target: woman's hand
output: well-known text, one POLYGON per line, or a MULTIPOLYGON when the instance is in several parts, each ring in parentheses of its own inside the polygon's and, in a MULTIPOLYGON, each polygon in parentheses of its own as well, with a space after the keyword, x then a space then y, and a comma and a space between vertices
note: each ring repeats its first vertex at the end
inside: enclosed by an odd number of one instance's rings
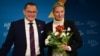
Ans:
POLYGON ((61 45, 61 48, 66 51, 71 51, 71 47, 66 44, 62 44, 64 45, 61 45))

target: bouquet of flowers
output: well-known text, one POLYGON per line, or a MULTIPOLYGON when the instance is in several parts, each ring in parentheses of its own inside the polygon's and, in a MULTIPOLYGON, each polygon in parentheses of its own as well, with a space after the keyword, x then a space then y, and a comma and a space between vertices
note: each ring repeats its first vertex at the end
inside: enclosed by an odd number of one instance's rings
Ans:
POLYGON ((55 52, 62 53, 64 55, 62 56, 66 56, 67 55, 66 51, 64 51, 61 47, 62 44, 68 44, 69 42, 69 40, 72 35, 72 33, 68 33, 72 30, 70 29, 72 28, 68 27, 67 30, 65 30, 63 25, 58 25, 56 28, 56 32, 49 32, 48 35, 47 39, 45 40, 45 44, 51 46, 52 46, 52 47, 55 52))

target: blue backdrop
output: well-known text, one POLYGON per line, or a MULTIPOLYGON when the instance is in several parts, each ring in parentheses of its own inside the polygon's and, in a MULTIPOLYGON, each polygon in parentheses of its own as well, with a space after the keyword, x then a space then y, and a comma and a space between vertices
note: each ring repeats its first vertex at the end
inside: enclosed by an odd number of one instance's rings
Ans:
MULTIPOLYGON (((75 21, 76 25, 78 28, 82 37, 83 41, 83 46, 78 50, 79 56, 100 56, 99 51, 100 53, 100 40, 99 42, 100 38, 100 31, 99 33, 100 26, 99 21, 100 23, 100 3, 99 5, 100 1, 98 0, 69 0, 65 3, 66 11, 66 15, 67 19, 70 19, 75 21)), ((23 1, 19 0, 2 0, 2 1, 0 0, 0 49, 2 45, 6 38, 7 33, 11 22, 12 21, 20 19, 24 17, 23 14, 23 8, 25 4, 26 3, 31 1, 32 2, 36 3, 38 7, 38 14, 37 18, 38 18, 47 22, 51 21, 53 19, 48 18, 49 15, 55 2, 59 1, 57 0, 23 0, 25 1, 21 0, 23 1)), ((11 49, 8 54, 8 56, 11 56, 11 49)))

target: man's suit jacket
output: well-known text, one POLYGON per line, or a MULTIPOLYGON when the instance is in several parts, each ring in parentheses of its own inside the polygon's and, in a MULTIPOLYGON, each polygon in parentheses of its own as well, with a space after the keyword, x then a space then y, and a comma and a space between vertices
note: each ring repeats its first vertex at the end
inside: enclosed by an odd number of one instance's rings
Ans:
MULTIPOLYGON (((26 43, 26 37, 25 28, 25 24, 24 19, 22 19, 11 23, 11 25, 7 36, 6 40, 3 45, 0 51, 0 56, 6 56, 8 52, 12 45, 13 43, 14 45, 13 51, 12 55, 15 56, 25 56, 27 44, 26 43)), ((43 39, 44 35, 43 30, 44 32, 44 28, 45 22, 41 21, 36 19, 36 22, 38 30, 39 39, 40 53, 41 53, 40 56, 44 56, 43 53, 44 55, 43 51, 44 43, 43 41, 45 41, 43 39)))
MULTIPOLYGON (((72 38, 71 36, 70 41, 68 45, 71 47, 72 51, 67 51, 65 52, 69 53, 70 56, 77 56, 77 50, 80 46, 81 48, 82 42, 82 40, 78 31, 78 30, 75 25, 73 21, 67 20, 64 21, 64 26, 67 31, 68 26, 69 27, 71 28, 71 32, 73 33, 72 38)), ((46 25, 46 33, 50 32, 48 31, 53 31, 53 27, 52 24, 53 26, 53 21, 47 24, 46 25)), ((52 47, 48 46, 48 56, 52 56, 52 47)), ((48 35, 47 33, 46 35, 48 35)))

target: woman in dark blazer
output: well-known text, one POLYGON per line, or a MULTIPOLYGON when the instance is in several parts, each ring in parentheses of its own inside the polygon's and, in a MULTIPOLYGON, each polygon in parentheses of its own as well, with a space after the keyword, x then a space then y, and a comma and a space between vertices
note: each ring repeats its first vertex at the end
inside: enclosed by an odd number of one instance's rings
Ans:
MULTIPOLYGON (((83 42, 82 41, 81 37, 77 28, 76 27, 74 22, 66 19, 64 15, 65 14, 65 10, 64 5, 61 4, 63 3, 56 3, 53 8, 53 13, 54 17, 53 21, 46 24, 46 30, 45 28, 47 34, 49 31, 55 32, 55 27, 59 25, 64 25, 64 29, 67 30, 69 30, 67 29, 71 30, 69 31, 73 33, 70 39, 68 44, 62 44, 61 47, 64 51, 65 50, 68 55, 69 56, 78 56, 77 52, 78 48, 80 48, 81 47, 83 42), (70 28, 70 29, 69 29, 69 28, 70 28)), ((49 44, 49 42, 47 44, 47 41, 48 41, 50 40, 47 40, 47 38, 45 38, 46 40, 45 39, 45 43, 48 48, 48 56, 63 56, 58 53, 58 55, 56 52, 56 55, 54 51, 53 53, 53 49, 52 46, 47 45, 49 44)), ((45 35, 48 37, 48 34, 45 35)))

